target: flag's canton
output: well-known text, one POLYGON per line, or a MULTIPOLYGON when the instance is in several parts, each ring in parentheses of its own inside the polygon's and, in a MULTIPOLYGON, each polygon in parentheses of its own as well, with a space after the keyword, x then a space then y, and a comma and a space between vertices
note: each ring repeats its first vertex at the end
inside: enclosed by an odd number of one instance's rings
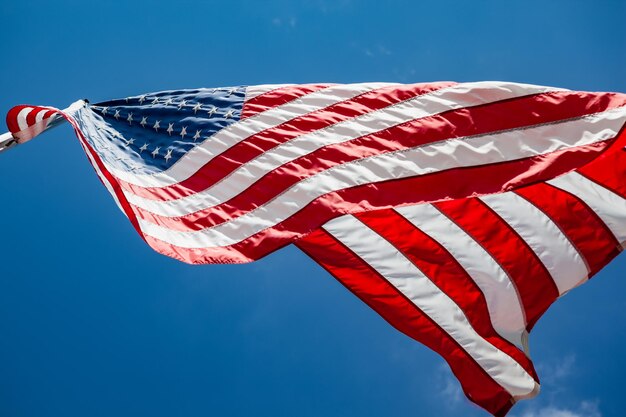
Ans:
POLYGON ((218 131, 239 120, 245 98, 245 87, 168 91, 109 101, 90 106, 79 113, 76 118, 85 134, 86 139, 108 166, 120 170, 148 174, 166 170, 197 144, 210 139, 218 131))

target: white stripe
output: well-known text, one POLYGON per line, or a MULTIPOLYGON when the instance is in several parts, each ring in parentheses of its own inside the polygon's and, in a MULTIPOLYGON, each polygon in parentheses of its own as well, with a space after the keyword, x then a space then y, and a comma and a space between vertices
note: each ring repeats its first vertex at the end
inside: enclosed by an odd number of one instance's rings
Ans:
POLYGON ((107 165, 107 170, 118 178, 133 184, 146 187, 164 187, 187 179, 208 162, 231 147, 247 138, 264 130, 272 128, 292 119, 349 99, 361 94, 390 85, 385 83, 371 83, 367 84, 359 84, 334 86, 308 94, 298 99, 234 123, 221 130, 188 152, 165 171, 153 174, 133 174, 107 165))
POLYGON ((49 110, 47 109, 41 109, 37 114, 35 117, 35 123, 40 123, 43 119, 44 114, 49 110))
POLYGON ((17 119, 18 126, 20 130, 21 131, 26 129, 29 127, 26 119, 28 115, 34 108, 30 107, 26 107, 24 108, 18 112, 17 119))
POLYGON ((617 194, 575 172, 565 175, 547 182, 550 184, 574 195, 584 201, 600 218, 606 225, 619 243, 624 247, 626 244, 626 200, 617 194))
POLYGON ((550 218, 531 203, 513 192, 505 193, 479 197, 517 232, 517 233, 529 246, 548 270, 561 295, 584 282, 587 278, 589 272, 585 263, 578 251, 560 229, 550 218))
POLYGON ((245 101, 248 101, 260 95, 277 89, 287 87, 295 84, 266 84, 264 85, 260 85, 250 86, 246 87, 245 96, 245 101))
POLYGON ((49 110, 44 108, 43 109, 39 109, 38 112, 35 117, 35 123, 31 128, 33 131, 33 137, 38 135, 44 131, 47 125, 47 122, 43 121, 43 117, 45 113, 49 110))
POLYGON ((614 137, 623 122, 615 117, 626 117, 626 108, 619 108, 594 116, 563 123, 476 137, 452 139, 432 144, 365 158, 351 163, 336 166, 299 182, 269 202, 232 220, 216 226, 193 232, 174 231, 140 219, 141 228, 146 234, 177 246, 188 248, 201 248, 232 245, 252 235, 283 221, 300 210, 313 200, 327 193, 359 185, 432 173, 452 168, 467 167, 520 159, 548 153, 567 148, 586 145, 614 137))
POLYGON ((443 292, 400 252, 386 240, 364 225, 352 216, 344 216, 326 223, 323 227, 366 262, 409 299, 425 314, 429 317, 462 347, 491 378, 516 398, 528 397, 537 393, 539 388, 535 381, 514 359, 491 344, 476 332, 459 306, 443 292))
POLYGON ((528 88, 493 88, 493 86, 470 86, 464 84, 439 90, 344 121, 323 129, 299 136, 288 142, 280 145, 244 164, 208 189, 177 200, 161 201, 141 197, 125 191, 128 201, 134 205, 163 216, 181 216, 217 205, 229 200, 242 192, 268 173, 287 163, 321 148, 327 146, 347 142, 356 138, 378 132, 417 119, 430 116, 451 110, 484 103, 487 98, 492 101, 496 101, 528 94, 528 88))
POLYGON ((457 225, 429 203, 402 207, 395 210, 421 230, 443 246, 459 263, 484 294, 493 326, 500 335, 527 352, 527 348, 522 341, 527 339, 521 336, 526 332, 525 314, 515 286, 507 274, 485 249, 457 225))

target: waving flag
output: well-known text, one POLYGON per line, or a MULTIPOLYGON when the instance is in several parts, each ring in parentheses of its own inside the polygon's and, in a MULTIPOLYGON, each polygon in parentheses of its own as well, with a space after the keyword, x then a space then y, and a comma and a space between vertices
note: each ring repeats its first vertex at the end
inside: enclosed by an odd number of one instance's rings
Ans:
POLYGON ((555 299, 587 280, 621 251, 626 242, 625 150, 626 94, 585 93, 540 86, 502 82, 440 83, 404 85, 387 83, 287 85, 165 91, 94 104, 82 101, 63 111, 48 107, 18 106, 6 118, 12 136, 0 141, 5 147, 28 140, 63 118, 70 122, 99 177, 143 239, 158 252, 191 263, 235 263, 255 260, 293 242, 396 328, 440 353, 459 379, 467 397, 495 415, 504 415, 517 400, 535 396, 540 383, 528 355, 528 332, 555 299))

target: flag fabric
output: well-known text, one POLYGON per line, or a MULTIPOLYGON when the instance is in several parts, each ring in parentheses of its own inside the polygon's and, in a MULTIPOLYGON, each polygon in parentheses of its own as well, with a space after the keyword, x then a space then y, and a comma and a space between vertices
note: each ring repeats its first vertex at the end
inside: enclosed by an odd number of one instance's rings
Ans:
POLYGON ((626 94, 588 93, 507 82, 441 83, 396 85, 389 83, 281 85, 169 91, 147 94, 92 105, 82 100, 64 111, 48 107, 20 106, 10 111, 6 121, 16 142, 29 140, 49 126, 52 117, 70 121, 96 173, 142 238, 158 252, 189 263, 238 263, 256 260, 290 243, 294 243, 399 330, 441 354, 459 380, 467 397, 494 415, 504 415, 517 400, 537 395, 540 382, 529 358, 527 337, 535 322, 558 297, 587 280, 621 251, 626 243, 626 133, 626 94))
POLYGON ((587 280, 620 253, 626 242, 626 151, 617 148, 580 169, 554 179, 499 194, 429 204, 413 205, 343 216, 332 220, 295 244, 303 250, 397 329, 441 354, 458 378, 467 397, 495 415, 504 415, 517 400, 534 396, 539 390, 539 379, 529 358, 528 333, 539 318, 556 299, 587 280))

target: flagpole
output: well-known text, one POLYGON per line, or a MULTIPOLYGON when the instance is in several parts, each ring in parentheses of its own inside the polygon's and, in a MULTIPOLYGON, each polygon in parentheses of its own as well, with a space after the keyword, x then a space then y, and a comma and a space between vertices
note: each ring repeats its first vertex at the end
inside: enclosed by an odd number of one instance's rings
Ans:
POLYGON ((5 151, 17 144, 17 142, 13 137, 11 133, 12 132, 7 132, 1 135, 0 136, 0 153, 5 151))

